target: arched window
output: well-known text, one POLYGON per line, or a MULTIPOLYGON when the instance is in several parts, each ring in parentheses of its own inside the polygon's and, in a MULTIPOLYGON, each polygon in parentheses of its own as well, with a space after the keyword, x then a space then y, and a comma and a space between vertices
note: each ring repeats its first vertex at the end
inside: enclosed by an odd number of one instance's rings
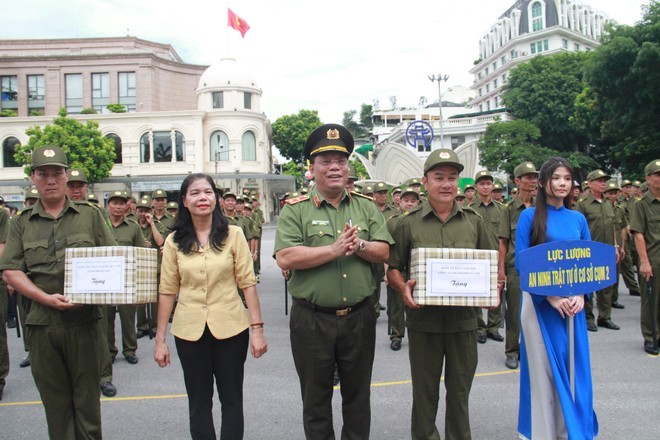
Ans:
POLYGON ((116 156, 114 163, 118 164, 122 163, 122 143, 121 138, 117 135, 113 133, 108 133, 105 137, 113 140, 114 144, 114 149, 116 156))
POLYGON ((14 155, 16 151, 16 147, 20 146, 20 142, 17 138, 13 137, 9 137, 4 140, 2 144, 3 156, 3 167, 21 167, 15 159, 14 155))
POLYGON ((532 31, 534 32, 539 31, 543 29, 543 7, 541 2, 537 1, 531 5, 532 14, 532 31))
POLYGON ((151 133, 152 142, 150 146, 150 134, 145 132, 140 139, 140 154, 141 162, 146 163, 151 161, 151 153, 153 150, 153 162, 169 162, 173 161, 172 155, 173 143, 175 148, 175 161, 183 161, 185 156, 185 139, 182 133, 175 131, 155 131, 151 133))
POLYGON ((229 161, 229 140, 227 134, 221 130, 217 130, 212 133, 210 139, 209 146, 210 144, 210 152, 209 157, 210 161, 229 161))
POLYGON ((242 161, 256 161, 256 139, 254 133, 250 131, 248 131, 243 134, 242 141, 242 161))

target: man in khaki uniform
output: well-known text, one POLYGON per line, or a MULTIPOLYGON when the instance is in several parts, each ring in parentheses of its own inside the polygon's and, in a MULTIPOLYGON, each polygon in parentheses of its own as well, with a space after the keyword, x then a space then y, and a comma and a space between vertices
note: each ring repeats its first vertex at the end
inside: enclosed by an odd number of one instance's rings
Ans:
MULTIPOLYGON (((614 207, 610 201, 604 198, 607 180, 611 177, 601 170, 594 170, 588 174, 587 179, 591 193, 577 202, 574 209, 580 212, 586 217, 590 231, 592 240, 615 246, 617 250, 616 260, 618 264, 620 254, 615 235, 616 216, 614 207)), ((612 301, 614 286, 610 286, 596 292, 598 312, 597 326, 619 331, 620 327, 612 322, 611 317, 612 301)), ((585 309, 587 320, 587 327, 589 331, 598 331, 594 322, 593 303, 593 294, 585 304, 585 309)))
POLYGON ((641 284, 641 327, 645 351, 652 355, 659 355, 658 341, 653 341, 652 334, 655 327, 657 338, 660 333, 660 210, 660 159, 655 159, 645 166, 646 181, 649 189, 647 194, 634 205, 631 217, 630 228, 633 233, 640 261, 639 271, 641 284), (652 294, 652 302, 647 291, 650 283, 652 294), (655 322, 651 322, 650 311, 654 311, 655 322))
POLYGON ((521 296, 520 281, 515 266, 515 237, 518 219, 523 210, 534 204, 533 193, 537 190, 538 172, 532 162, 523 162, 514 169, 514 182, 518 189, 515 196, 505 206, 501 211, 502 215, 499 226, 499 270, 498 279, 506 279, 506 291, 503 297, 506 301, 505 324, 506 328, 505 345, 506 366, 512 370, 518 368, 520 347, 519 341, 520 333, 520 302, 521 296))
MULTIPOLYGON (((475 184, 477 195, 474 202, 469 206, 482 216, 486 229, 492 234, 494 247, 493 250, 498 250, 499 246, 499 240, 498 236, 501 213, 503 206, 497 202, 495 202, 491 196, 494 180, 492 174, 486 170, 481 170, 475 176, 475 184)), ((478 343, 485 343, 487 338, 500 342, 504 341, 504 337, 499 334, 499 329, 502 319, 502 303, 499 307, 487 310, 487 324, 483 319, 483 314, 482 310, 477 310, 478 320, 478 343)))
MULTIPOLYGON (((614 208, 615 212, 615 230, 617 243, 625 243, 628 239, 628 221, 625 212, 625 206, 619 202, 618 197, 620 189, 615 178, 606 183, 606 189, 604 195, 610 202, 614 208)), ((612 308, 620 309, 624 309, 625 305, 618 303, 619 278, 622 274, 622 262, 625 257, 625 248, 620 245, 620 258, 616 267, 617 273, 616 283, 614 285, 612 299, 612 308)))
POLYGON ((411 436, 412 440, 441 439, 435 422, 438 412, 440 379, 444 368, 446 394, 445 435, 447 439, 471 439, 469 416, 469 395, 477 364, 477 315, 475 307, 420 306, 413 300, 412 291, 417 281, 410 279, 411 262, 410 257, 412 249, 430 247, 449 248, 494 249, 494 237, 488 232, 480 215, 470 208, 460 208, 455 201, 460 173, 464 168, 453 150, 439 149, 433 151, 425 161, 423 183, 428 192, 428 200, 398 222, 393 237, 395 242, 389 260, 388 279, 393 288, 401 293, 407 307, 407 321, 413 394, 411 436))
POLYGON ((101 337, 99 322, 101 311, 99 306, 72 304, 62 294, 64 283, 64 249, 71 247, 112 246, 117 245, 98 209, 85 203, 76 203, 66 197, 67 161, 65 154, 59 147, 45 146, 32 152, 31 179, 40 194, 40 199, 33 207, 25 209, 12 223, 0 266, 4 280, 33 301, 27 319, 28 335, 33 375, 45 409, 49 436, 54 439, 101 438, 99 345, 101 337))
POLYGON ((337 364, 341 383, 343 426, 341 435, 342 439, 368 439, 370 431, 370 390, 375 347, 376 319, 370 298, 376 285, 371 263, 381 263, 387 260, 391 238, 387 231, 384 219, 370 199, 345 191, 349 168, 348 157, 355 146, 350 132, 341 125, 327 124, 312 131, 305 145, 305 157, 311 161, 310 171, 314 176, 316 184, 309 194, 288 200, 278 222, 274 248, 274 255, 281 270, 290 272, 289 291, 294 299, 290 316, 291 348, 301 387, 304 431, 308 439, 335 439, 332 414, 333 372, 337 364))
MULTIPOLYGON (((383 181, 379 181, 372 185, 372 192, 370 195, 372 198, 374 203, 383 216, 386 221, 392 216, 399 213, 398 211, 388 205, 388 187, 387 183, 383 181)), ((373 298, 377 316, 380 317, 380 311, 386 309, 380 304, 381 292, 381 284, 384 280, 385 272, 384 264, 380 263, 374 263, 373 265, 376 276, 376 285, 373 298)))
POLYGON ((166 210, 167 202, 167 194, 165 190, 161 189, 157 189, 151 193, 151 199, 153 207, 153 217, 163 226, 169 230, 171 233, 174 229, 175 218, 166 210))
MULTIPOLYGON (((626 239, 623 243, 624 249, 624 256, 621 262, 621 273, 626 286, 629 290, 629 294, 633 296, 640 296, 640 290, 634 267, 637 263, 637 254, 633 234, 629 232, 626 239)), ((632 181, 626 179, 622 181, 621 189, 621 193, 619 200, 623 207, 626 217, 627 223, 630 224, 630 219, 633 207, 636 201, 634 194, 634 187, 632 181)))

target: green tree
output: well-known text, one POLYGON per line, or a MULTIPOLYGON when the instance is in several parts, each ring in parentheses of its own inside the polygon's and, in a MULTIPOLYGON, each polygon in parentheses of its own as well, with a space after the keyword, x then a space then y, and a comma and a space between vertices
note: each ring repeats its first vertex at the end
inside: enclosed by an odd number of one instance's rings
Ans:
POLYGON ((570 121, 575 112, 575 99, 584 90, 583 75, 583 64, 588 55, 585 51, 576 53, 567 53, 551 56, 539 56, 511 70, 502 99, 509 112, 517 118, 524 119, 534 124, 540 130, 540 134, 539 143, 562 152, 578 151, 584 153, 589 152, 591 143, 587 135, 570 121))
POLYGON ((283 164, 282 169, 282 173, 294 177, 296 184, 296 188, 301 188, 303 184, 304 171, 302 166, 293 161, 290 161, 283 164))
POLYGON ((585 79, 592 94, 591 105, 594 113, 590 115, 590 119, 582 117, 579 122, 594 127, 606 148, 605 153, 613 165, 617 167, 626 175, 641 175, 643 167, 650 161, 660 157, 660 125, 657 118, 660 112, 660 2, 654 0, 643 7, 643 18, 635 26, 619 25, 610 26, 601 46, 593 52, 585 67, 585 79))
POLYGON ((364 180, 370 178, 369 174, 367 170, 359 159, 355 159, 350 161, 350 165, 353 166, 354 169, 356 173, 356 177, 360 180, 364 180))
POLYGON ((52 125, 48 125, 43 128, 36 126, 27 129, 26 134, 30 136, 28 143, 16 148, 15 158, 19 164, 25 165, 25 174, 30 175, 31 152, 40 146, 55 145, 61 147, 67 155, 69 166, 83 169, 86 173, 90 183, 98 182, 109 176, 115 161, 114 140, 103 137, 98 129, 98 121, 88 121, 84 124, 77 120, 68 116, 65 108, 59 110, 59 116, 54 119, 52 125))
POLYGON ((17 115, 16 111, 12 109, 5 109, 0 111, 0 117, 16 117, 17 115))
POLYGON ((358 138, 362 137, 363 131, 360 125, 355 119, 357 112, 356 110, 350 110, 343 113, 342 124, 353 136, 354 138, 358 138))
POLYGON ((113 113, 126 113, 127 111, 125 106, 121 104, 115 103, 106 106, 107 110, 108 110, 113 113))
POLYGON ((304 163, 304 145, 308 137, 312 131, 322 125, 316 110, 308 110, 302 109, 297 114, 282 116, 275 121, 272 126, 274 143, 283 156, 299 164, 304 163))

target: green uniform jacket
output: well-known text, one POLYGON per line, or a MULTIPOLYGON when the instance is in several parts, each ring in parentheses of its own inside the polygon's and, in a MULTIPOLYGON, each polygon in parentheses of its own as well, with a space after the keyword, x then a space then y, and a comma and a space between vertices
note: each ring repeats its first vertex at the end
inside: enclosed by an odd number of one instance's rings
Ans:
POLYGON ((574 209, 580 212, 586 217, 590 231, 592 240, 612 245, 619 244, 615 241, 616 217, 615 210, 613 205, 609 200, 605 199, 598 201, 591 193, 587 197, 577 202, 574 209))
MULTIPOLYGON (((501 209, 501 219, 500 219, 498 236, 508 240, 508 245, 506 257, 506 271, 515 269, 515 243, 517 224, 521 212, 527 208, 527 207, 519 196, 516 196, 501 209)), ((534 206, 534 201, 533 199, 530 206, 534 206)))
POLYGON ((169 230, 168 234, 174 231, 175 217, 174 218, 166 209, 164 214, 161 218, 157 218, 155 214, 155 212, 153 216, 154 220, 158 220, 161 224, 162 225, 169 230))
POLYGON ((492 234, 494 242, 496 247, 492 249, 496 251, 499 247, 499 227, 501 219, 501 213, 504 208, 502 204, 491 199, 490 204, 485 204, 478 198, 469 206, 482 216, 484 220, 484 224, 489 233, 492 234))
MULTIPOLYGON (((410 257, 413 248, 459 248, 494 250, 494 238, 488 231, 481 216, 469 207, 460 208, 455 201, 451 213, 444 222, 436 215, 428 201, 400 219, 393 234, 395 243, 390 252, 389 266, 400 271, 404 275, 405 279, 409 279, 410 257)), ((477 330, 477 309, 473 307, 426 306, 419 309, 408 309, 407 326, 412 330, 423 332, 446 333, 463 332, 477 330)))
MULTIPOLYGON (((307 246, 311 247, 324 246, 334 243, 346 224, 351 220, 353 225, 358 227, 358 238, 367 241, 380 241, 393 244, 391 236, 387 231, 384 217, 369 198, 355 193, 345 193, 337 208, 326 201, 315 187, 308 196, 298 198, 284 206, 278 221, 273 255, 285 248, 296 246, 307 246)), ((373 294, 376 284, 376 280, 370 263, 355 255, 335 259, 317 267, 301 270, 293 270, 289 285, 289 291, 293 297, 304 299, 316 305, 327 307, 338 307, 354 305, 373 294)))
MULTIPOLYGON (((644 236, 648 258, 653 267, 660 265, 660 201, 649 191, 645 196, 634 205, 631 215, 630 226, 631 232, 640 233, 644 236)), ((660 276, 659 274, 654 273, 654 277, 660 276)))
MULTIPOLYGON (((99 210, 87 202, 73 202, 67 197, 63 211, 55 219, 45 212, 40 200, 33 206, 24 210, 12 221, 6 245, 0 265, 0 270, 22 270, 34 284, 48 294, 63 293, 64 283, 65 249, 71 247, 117 246, 117 244, 99 210)), ((98 306, 84 305, 73 310, 61 312, 32 301, 32 306, 26 321, 28 325, 52 325, 69 326, 81 324, 102 317, 98 306)))
MULTIPOLYGON (((144 237, 138 224, 124 217, 117 227, 111 224, 111 230, 119 246, 147 247, 144 237)), ((148 233, 151 233, 150 228, 148 233)))

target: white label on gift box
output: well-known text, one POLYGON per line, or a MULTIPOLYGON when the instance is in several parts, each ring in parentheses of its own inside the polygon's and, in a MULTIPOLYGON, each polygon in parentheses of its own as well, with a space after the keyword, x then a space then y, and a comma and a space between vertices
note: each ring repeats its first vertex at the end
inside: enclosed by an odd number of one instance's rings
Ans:
POLYGON ((125 263, 125 256, 112 256, 110 257, 78 258, 72 258, 71 262, 72 266, 72 285, 71 294, 84 293, 125 293, 125 273, 124 269, 125 263))
POLYGON ((430 258, 426 260, 426 295, 432 297, 460 296, 467 297, 490 297, 490 261, 481 259, 434 259, 430 258))

